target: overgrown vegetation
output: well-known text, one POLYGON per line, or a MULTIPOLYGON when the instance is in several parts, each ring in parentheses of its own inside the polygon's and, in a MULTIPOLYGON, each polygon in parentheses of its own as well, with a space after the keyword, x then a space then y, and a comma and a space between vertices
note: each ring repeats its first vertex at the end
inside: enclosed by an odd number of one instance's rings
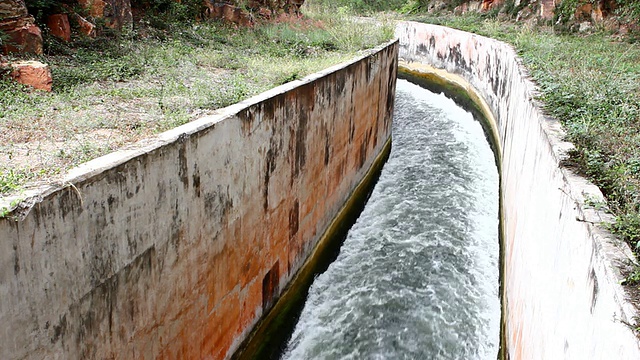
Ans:
MULTIPOLYGON (((395 11, 405 14, 417 14, 424 13, 429 9, 438 9, 450 11, 462 4, 471 2, 467 0, 393 0, 389 1, 373 0, 318 0, 314 2, 336 7, 343 7, 364 15, 382 11, 395 11)), ((590 4, 597 7, 598 0, 558 0, 555 5, 555 15, 551 24, 558 30, 562 32, 568 31, 576 13, 576 9, 583 5, 590 4)), ((607 12, 612 11, 621 22, 640 22, 640 0, 614 0, 603 10, 607 12)), ((485 17, 495 17, 500 13, 515 18, 521 10, 536 3, 531 0, 505 0, 502 5, 484 14, 485 17)))
POLYGON ((302 77, 353 57, 360 52, 392 39, 393 29, 390 25, 378 26, 352 20, 345 14, 310 6, 305 8, 308 18, 283 17, 276 23, 262 24, 250 29, 238 28, 213 21, 166 22, 161 28, 153 26, 148 18, 134 26, 132 31, 105 33, 98 39, 78 38, 67 44, 48 37, 42 60, 50 65, 54 80, 54 91, 50 93, 34 91, 6 80, 0 80, 0 161, 0 197, 20 193, 27 183, 55 179, 72 167, 146 137, 182 124, 276 86, 302 77))
MULTIPOLYGON (((325 8, 345 8, 357 13, 364 14, 370 14, 375 12, 386 11, 399 10, 408 3, 413 1, 401 0, 323 0, 317 0, 315 1, 308 1, 314 6, 325 8)), ((424 2, 427 0, 419 0, 424 2)))
POLYGON ((45 24, 47 15, 56 13, 62 10, 63 1, 55 0, 29 0, 25 2, 30 14, 34 17, 39 24, 45 24))
POLYGON ((574 16, 576 9, 581 5, 588 2, 591 3, 591 0, 563 0, 558 3, 554 12, 554 23, 561 26, 565 26, 574 16))

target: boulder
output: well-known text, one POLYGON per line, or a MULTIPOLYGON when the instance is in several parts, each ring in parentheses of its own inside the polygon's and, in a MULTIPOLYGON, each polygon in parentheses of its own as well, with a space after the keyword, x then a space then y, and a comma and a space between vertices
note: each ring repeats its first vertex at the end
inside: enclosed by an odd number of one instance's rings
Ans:
POLYGON ((208 1, 204 4, 207 6, 206 14, 207 18, 224 20, 225 22, 247 27, 251 27, 254 23, 252 14, 245 9, 225 3, 216 3, 208 1))
POLYGON ((222 10, 222 17, 225 21, 239 25, 245 27, 249 27, 253 26, 253 21, 252 17, 250 13, 241 8, 232 6, 225 3, 222 10))
POLYGON ((206 10, 205 11, 205 15, 207 18, 214 19, 221 19, 222 17, 222 7, 226 4, 217 3, 210 1, 205 1, 206 10))
POLYGON ((97 18, 102 18, 105 16, 105 12, 106 2, 102 0, 78 0, 78 2, 87 12, 90 17, 97 18))
POLYGON ((47 26, 51 34, 56 37, 64 41, 69 42, 71 39, 71 30, 67 14, 54 14, 47 17, 47 26))
POLYGON ((96 26, 92 23, 76 13, 73 14, 73 18, 78 24, 80 33, 81 33, 86 36, 94 38, 96 35, 96 26))
POLYGON ((9 41, 2 43, 2 49, 4 53, 30 53, 38 55, 43 54, 43 41, 40 28, 34 24, 34 19, 30 17, 31 18, 22 19, 15 21, 0 23, 0 31, 3 31, 7 36, 9 41))
POLYGON ((10 77, 20 83, 34 88, 39 90, 50 91, 52 90, 52 79, 51 72, 48 65, 37 61, 19 61, 8 65, 11 67, 10 77))
POLYGON ((90 17, 98 19, 104 19, 107 26, 114 29, 120 29, 131 26, 133 22, 133 18, 130 0, 78 0, 78 3, 88 12, 90 17))
POLYGON ((480 11, 482 6, 482 2, 480 1, 469 1, 461 4, 454 8, 454 13, 457 14, 463 14, 469 12, 476 12, 480 11))
POLYGON ((133 23, 133 18, 130 0, 108 0, 108 9, 110 10, 108 16, 105 16, 107 26, 108 26, 114 29, 120 29, 124 28, 131 27, 133 23))
POLYGON ((40 29, 35 25, 35 21, 33 17, 29 16, 26 6, 23 0, 2 0, 0 3, 0 31, 4 32, 8 37, 8 41, 0 43, 3 53, 15 52, 24 53, 42 54, 42 47, 43 43, 40 29))
POLYGON ((504 4, 505 0, 483 0, 481 4, 481 11, 485 12, 488 11, 501 8, 504 4))
POLYGON ((29 16, 24 0, 4 0, 0 2, 0 21, 24 18, 29 16))
POLYGON ((541 19, 548 20, 552 20, 554 16, 555 12, 556 5, 556 0, 541 0, 540 3, 540 11, 539 15, 541 19))
POLYGON ((219 19, 242 26, 253 26, 254 22, 254 15, 267 20, 277 18, 279 14, 299 14, 299 10, 305 0, 254 0, 244 1, 240 0, 223 2, 212 0, 205 0, 204 3, 207 8, 205 13, 208 18, 219 19))
POLYGON ((577 7, 574 13, 574 18, 576 22, 586 22, 591 21, 593 10, 594 12, 594 5, 590 3, 586 3, 577 7))
POLYGON ((267 19, 271 19, 272 15, 272 11, 271 10, 267 8, 261 7, 258 11, 258 15, 263 18, 269 20, 267 19))

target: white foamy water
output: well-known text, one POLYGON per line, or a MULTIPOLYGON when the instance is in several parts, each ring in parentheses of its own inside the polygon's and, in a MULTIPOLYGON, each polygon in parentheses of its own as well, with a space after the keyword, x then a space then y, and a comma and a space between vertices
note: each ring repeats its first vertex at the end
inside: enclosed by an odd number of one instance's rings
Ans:
POLYGON ((499 345, 500 304, 499 299, 498 178, 494 157, 480 125, 470 114, 442 95, 434 94, 404 80, 398 80, 392 152, 367 205, 345 240, 338 257, 325 272, 316 278, 283 359, 496 359, 499 345))

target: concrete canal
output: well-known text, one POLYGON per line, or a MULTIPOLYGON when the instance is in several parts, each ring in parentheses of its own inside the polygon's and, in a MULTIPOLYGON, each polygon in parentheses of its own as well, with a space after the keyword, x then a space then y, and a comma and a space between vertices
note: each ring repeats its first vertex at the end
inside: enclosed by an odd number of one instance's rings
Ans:
POLYGON ((348 234, 337 258, 313 283, 298 322, 282 359, 496 359, 499 346, 500 311, 499 288, 499 259, 498 174, 493 154, 480 123, 444 95, 435 94, 404 80, 398 80, 391 154, 364 210, 348 234))

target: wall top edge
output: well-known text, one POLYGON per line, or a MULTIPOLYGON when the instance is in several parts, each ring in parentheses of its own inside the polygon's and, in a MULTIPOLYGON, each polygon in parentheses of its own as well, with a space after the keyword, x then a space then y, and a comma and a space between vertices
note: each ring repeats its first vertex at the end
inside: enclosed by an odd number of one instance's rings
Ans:
POLYGON ((152 137, 146 138, 115 151, 81 164, 69 170, 63 178, 57 181, 29 188, 19 194, 4 197, 0 197, 0 211, 15 219, 22 219, 28 214, 32 206, 51 194, 69 187, 74 188, 74 184, 87 180, 108 170, 138 157, 207 129, 225 120, 232 118, 241 111, 261 103, 267 100, 292 91, 299 87, 312 83, 346 68, 396 45, 400 42, 397 38, 371 49, 363 51, 361 55, 306 76, 301 79, 292 81, 276 87, 237 103, 214 111, 213 115, 207 115, 175 128, 166 131, 152 137))

